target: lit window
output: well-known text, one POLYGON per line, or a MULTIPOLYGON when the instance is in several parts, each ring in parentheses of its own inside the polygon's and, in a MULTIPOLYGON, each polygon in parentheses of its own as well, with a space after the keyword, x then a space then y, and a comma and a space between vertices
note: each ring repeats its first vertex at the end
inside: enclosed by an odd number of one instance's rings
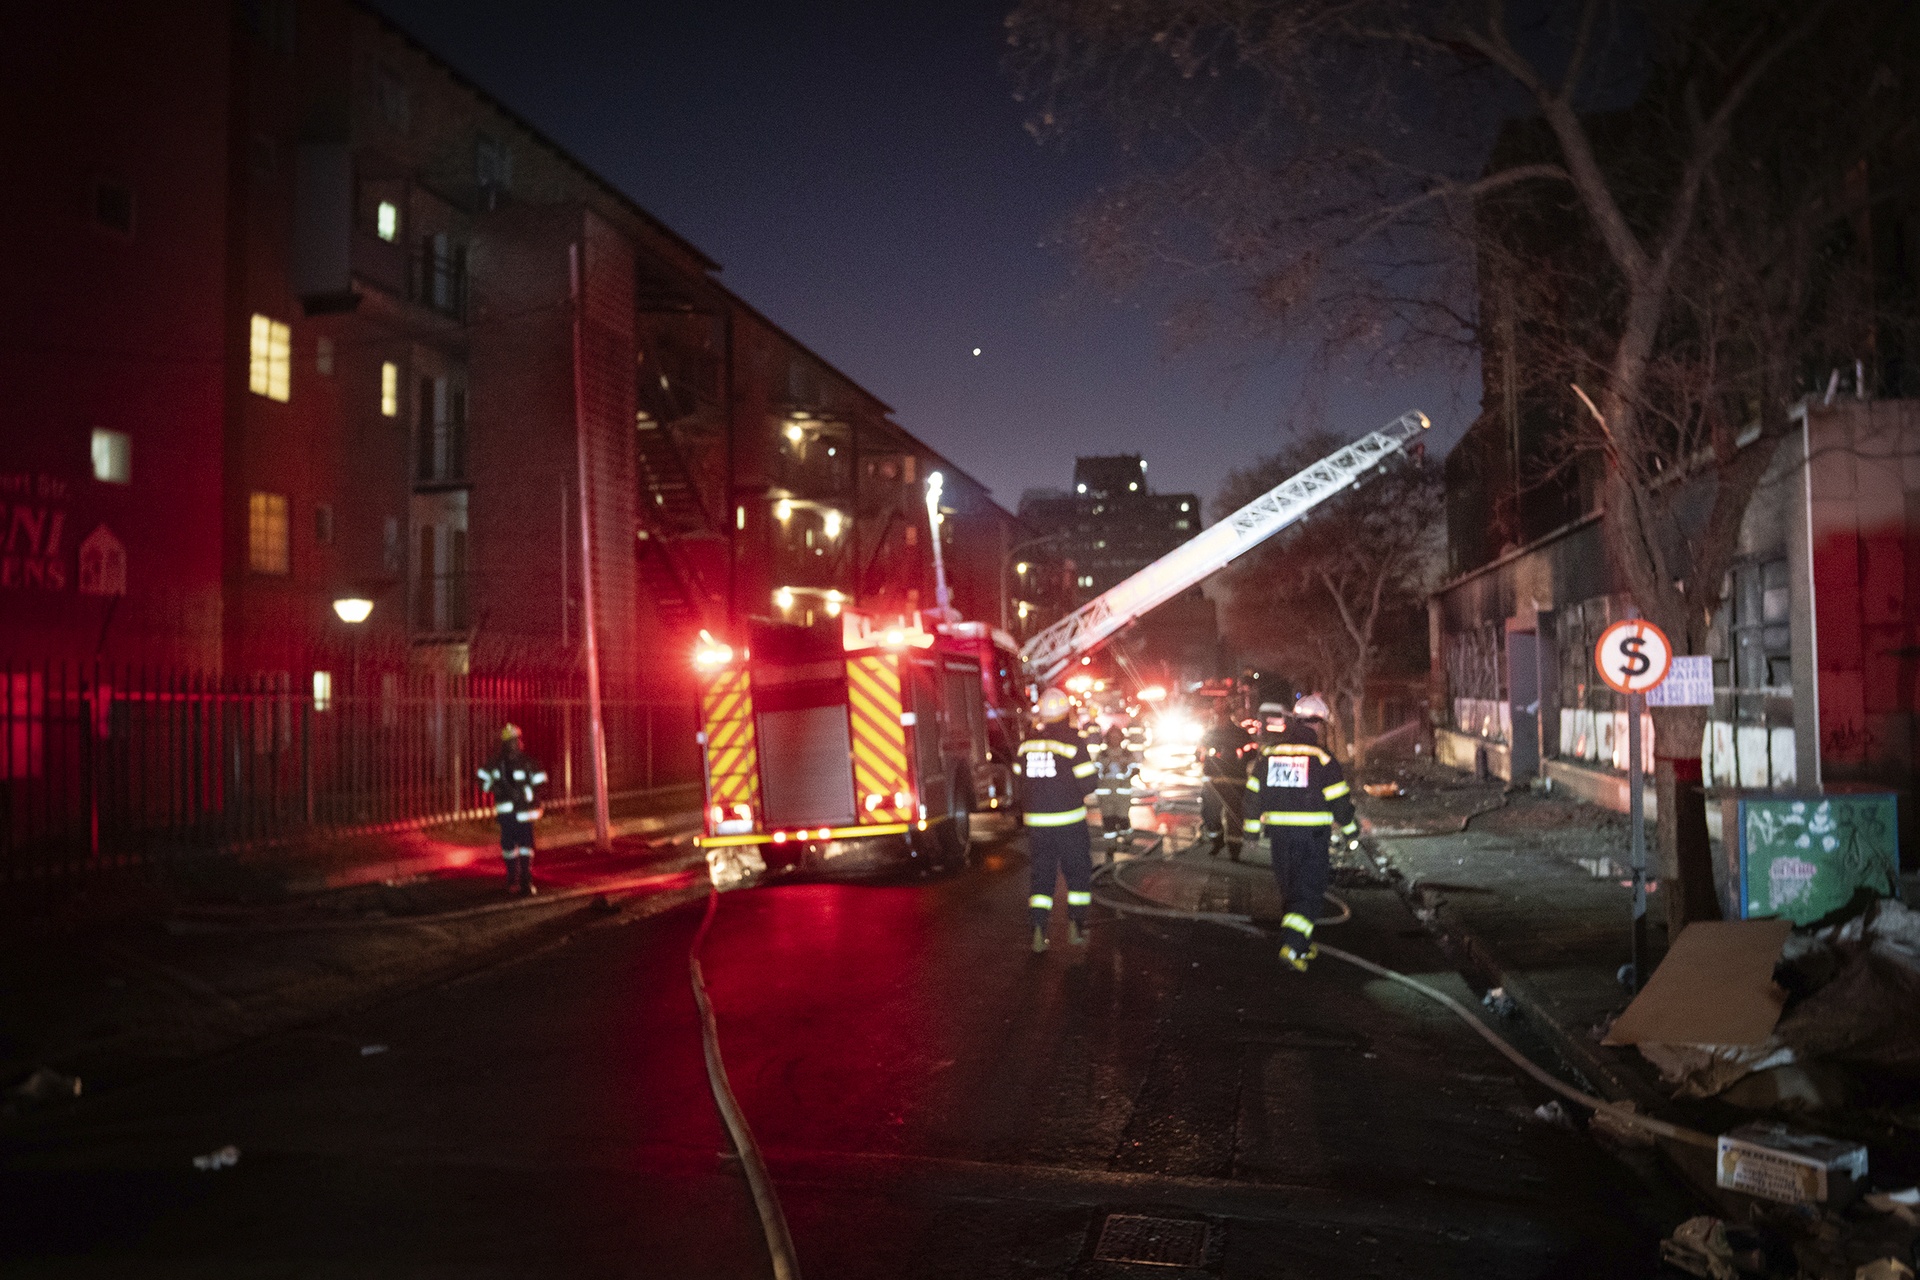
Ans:
POLYGON ((376 231, 381 240, 391 242, 396 240, 399 230, 399 212, 396 205, 389 201, 380 201, 377 207, 376 218, 376 231))
POLYGON ((333 698, 332 677, 330 671, 316 670, 313 674, 312 680, 314 711, 325 712, 330 710, 333 698))
POLYGON ((398 413, 399 370, 395 362, 383 362, 381 369, 381 414, 386 417, 395 417, 398 413))
POLYGON ((131 478, 131 438, 125 433, 95 427, 91 436, 91 454, 94 474, 97 480, 109 483, 128 484, 131 478))
POLYGON ((290 399, 290 326, 257 313, 252 316, 250 342, 249 388, 252 393, 283 403, 290 399))
POLYGON ((289 571, 288 504, 285 495, 256 491, 249 495, 249 566, 253 572, 285 576, 289 571))

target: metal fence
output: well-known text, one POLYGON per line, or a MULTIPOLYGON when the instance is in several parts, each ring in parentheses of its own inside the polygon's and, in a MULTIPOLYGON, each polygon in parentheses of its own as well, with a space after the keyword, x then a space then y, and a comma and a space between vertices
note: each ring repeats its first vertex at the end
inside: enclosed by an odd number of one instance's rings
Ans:
MULTIPOLYGON (((521 725, 528 750, 550 772, 549 808, 588 803, 592 790, 585 692, 576 682, 378 672, 357 689, 341 674, 319 673, 310 687, 296 687, 286 674, 234 679, 104 665, 0 665, 0 880, 131 864, 173 850, 267 844, 310 834, 492 815, 474 771, 497 750, 502 723, 521 725)), ((613 700, 604 706, 610 792, 620 794, 699 779, 695 709, 689 705, 613 700)))

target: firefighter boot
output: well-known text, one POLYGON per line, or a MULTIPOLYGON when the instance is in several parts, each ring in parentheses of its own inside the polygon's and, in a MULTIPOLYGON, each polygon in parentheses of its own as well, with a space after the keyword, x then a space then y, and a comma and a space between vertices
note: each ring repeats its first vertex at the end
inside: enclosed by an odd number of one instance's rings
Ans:
POLYGON ((1031 945, 1031 951, 1035 954, 1040 954, 1048 951, 1050 943, 1048 939, 1046 927, 1042 925, 1035 925, 1032 930, 1031 945))
POLYGON ((1280 960, 1295 972, 1306 973, 1310 963, 1318 955, 1317 947, 1311 941, 1314 925, 1310 919, 1299 913, 1288 913, 1282 920, 1284 942, 1280 949, 1280 960))
POLYGON ((506 890, 511 895, 517 893, 519 882, 518 859, 510 852, 503 857, 506 879, 506 890))
POLYGON ((1069 941, 1072 946, 1086 946, 1088 939, 1085 922, 1076 920, 1069 920, 1069 941))

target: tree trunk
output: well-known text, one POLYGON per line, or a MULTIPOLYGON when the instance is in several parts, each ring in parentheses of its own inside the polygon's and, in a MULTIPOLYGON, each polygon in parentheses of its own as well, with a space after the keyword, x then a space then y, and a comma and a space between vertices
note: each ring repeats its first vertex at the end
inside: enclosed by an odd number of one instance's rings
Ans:
POLYGON ((1651 708, 1655 726, 1655 783, 1658 809, 1657 842, 1661 897, 1670 940, 1690 922, 1721 919, 1706 820, 1700 749, 1707 719, 1707 707, 1651 708))

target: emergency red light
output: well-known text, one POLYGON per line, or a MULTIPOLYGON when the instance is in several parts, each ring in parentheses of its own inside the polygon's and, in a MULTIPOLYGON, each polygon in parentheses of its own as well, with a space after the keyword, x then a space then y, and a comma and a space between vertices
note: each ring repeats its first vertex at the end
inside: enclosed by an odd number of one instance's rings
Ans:
POLYGON ((694 662, 697 669, 704 671, 711 671, 732 663, 734 659, 734 652, 731 646, 718 641, 706 630, 702 629, 699 634, 700 642, 695 651, 694 662))

